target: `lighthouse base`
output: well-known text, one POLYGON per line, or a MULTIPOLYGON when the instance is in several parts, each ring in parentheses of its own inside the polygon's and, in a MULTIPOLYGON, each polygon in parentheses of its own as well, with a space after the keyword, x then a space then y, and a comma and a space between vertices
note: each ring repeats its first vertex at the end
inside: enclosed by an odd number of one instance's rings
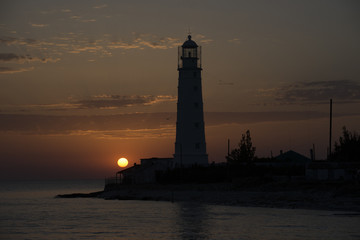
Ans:
POLYGON ((208 155, 206 154, 174 154, 174 165, 172 165, 176 168, 182 167, 201 166, 208 166, 208 155))

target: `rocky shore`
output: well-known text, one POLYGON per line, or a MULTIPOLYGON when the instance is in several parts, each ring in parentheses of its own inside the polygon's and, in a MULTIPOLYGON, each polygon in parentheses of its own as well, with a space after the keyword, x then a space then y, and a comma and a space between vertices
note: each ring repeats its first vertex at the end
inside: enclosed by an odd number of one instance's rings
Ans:
POLYGON ((81 197, 102 198, 108 200, 141 200, 164 201, 179 202, 190 201, 207 204, 228 205, 250 207, 292 208, 301 209, 336 210, 358 212, 360 213, 360 188, 359 184, 347 183, 300 183, 293 184, 285 183, 274 183, 252 186, 230 183, 218 183, 214 184, 182 184, 160 185, 156 184, 148 185, 118 185, 110 187, 103 191, 88 193, 75 193, 55 196, 61 198, 77 198, 81 197))

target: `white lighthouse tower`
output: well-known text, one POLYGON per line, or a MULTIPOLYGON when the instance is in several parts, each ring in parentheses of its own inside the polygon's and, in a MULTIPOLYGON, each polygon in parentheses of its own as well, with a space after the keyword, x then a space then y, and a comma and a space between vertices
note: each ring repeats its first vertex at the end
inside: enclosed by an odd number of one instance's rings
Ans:
POLYGON ((186 167, 194 165, 200 165, 204 166, 208 165, 208 156, 206 152, 206 147, 204 125, 203 103, 202 98, 201 71, 201 48, 192 40, 190 34, 188 38, 178 50, 178 70, 179 72, 178 87, 177 118, 176 127, 176 137, 174 159, 175 167, 186 167))

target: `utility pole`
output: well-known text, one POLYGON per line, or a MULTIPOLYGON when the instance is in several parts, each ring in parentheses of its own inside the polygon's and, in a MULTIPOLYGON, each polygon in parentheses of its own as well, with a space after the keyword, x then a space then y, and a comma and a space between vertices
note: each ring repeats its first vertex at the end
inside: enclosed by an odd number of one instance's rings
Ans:
POLYGON ((231 155, 230 154, 230 139, 228 139, 227 153, 227 156, 231 155))
POLYGON ((329 132, 329 146, 328 159, 329 161, 331 156, 332 137, 332 99, 330 99, 330 117, 329 132))

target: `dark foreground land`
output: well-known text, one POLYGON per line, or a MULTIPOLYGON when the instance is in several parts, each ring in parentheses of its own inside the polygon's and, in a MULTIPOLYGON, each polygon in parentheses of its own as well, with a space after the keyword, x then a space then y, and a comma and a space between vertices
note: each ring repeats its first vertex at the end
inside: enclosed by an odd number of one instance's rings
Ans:
POLYGON ((250 207, 294 208, 301 209, 335 210, 360 212, 360 184, 356 182, 285 182, 255 183, 251 180, 232 183, 189 184, 166 184, 126 185, 117 185, 107 186, 106 190, 92 193, 79 193, 60 195, 56 197, 63 198, 76 198, 81 197, 126 200, 142 200, 165 201, 177 202, 190 201, 207 204, 228 205, 250 207))

